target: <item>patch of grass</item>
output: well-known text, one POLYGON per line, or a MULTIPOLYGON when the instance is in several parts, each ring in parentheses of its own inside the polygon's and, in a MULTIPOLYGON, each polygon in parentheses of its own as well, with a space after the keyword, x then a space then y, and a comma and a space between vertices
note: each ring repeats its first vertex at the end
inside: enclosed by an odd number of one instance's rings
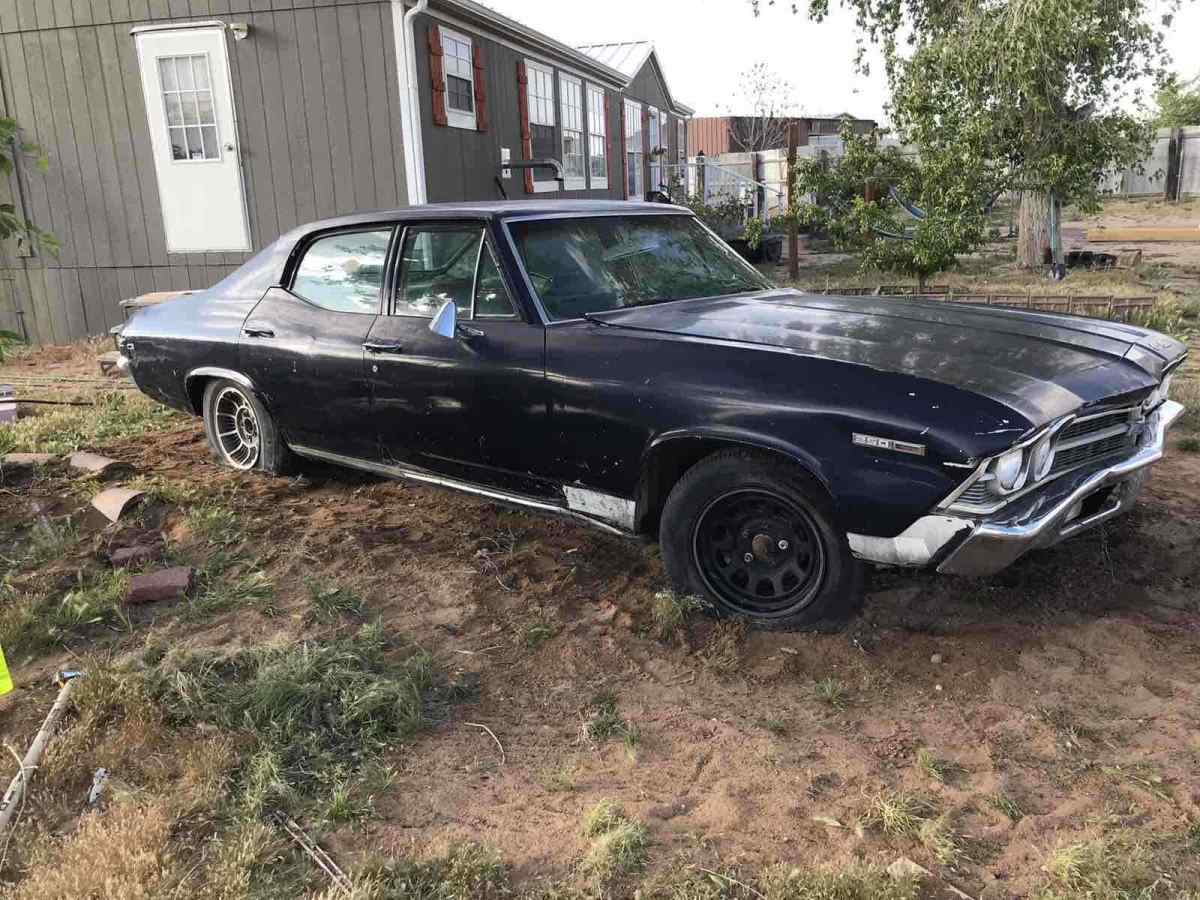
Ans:
POLYGON ((1098 839, 1059 846, 1051 853, 1043 868, 1049 874, 1050 882, 1038 896, 1047 900, 1065 900, 1084 897, 1099 900, 1130 900, 1152 896, 1147 891, 1155 881, 1151 852, 1146 842, 1128 831, 1121 831, 1098 839))
POLYGON ((1123 766, 1108 766, 1102 767, 1103 774, 1115 780, 1128 782, 1146 791, 1159 800, 1169 801, 1173 798, 1163 778, 1149 765, 1143 763, 1123 766))
POLYGON ((932 853, 936 860, 943 866, 951 866, 958 862, 962 856, 961 838, 954 829, 949 813, 925 820, 919 826, 918 837, 923 846, 932 853))
POLYGON ((709 668, 721 674, 730 675, 740 667, 741 657, 741 646, 744 640, 746 627, 742 620, 727 620, 718 622, 699 654, 705 665, 709 668))
POLYGON ((620 738, 630 750, 640 744, 640 731, 622 717, 618 709, 616 697, 609 692, 603 692, 595 696, 587 709, 583 725, 584 735, 593 743, 601 743, 612 738, 620 738))
POLYGON ((706 604, 698 597, 689 595, 681 597, 672 591, 666 590, 655 593, 651 608, 651 617, 658 639, 666 641, 673 640, 689 616, 703 609, 706 604))
POLYGON ((602 884, 622 875, 639 869, 645 864, 648 844, 648 832, 643 824, 627 817, 621 808, 608 800, 602 800, 585 815, 583 832, 585 836, 591 839, 581 866, 583 872, 602 884))
POLYGON ((1178 375, 1172 382, 1170 397, 1184 405, 1185 411, 1176 422, 1175 428, 1187 432, 1193 433, 1200 432, 1200 377, 1193 376, 1185 377, 1178 375))
POLYGON ((23 563, 30 566, 39 566, 49 561, 64 556, 68 550, 79 541, 79 532, 77 523, 69 516, 57 520, 45 519, 36 522, 28 532, 27 550, 23 563))
POLYGON ((557 630, 553 624, 542 621, 538 621, 526 626, 522 635, 522 641, 525 647, 530 650, 535 650, 557 634, 557 630))
POLYGON ((883 867, 865 865, 853 865, 837 869, 804 869, 781 866, 771 871, 764 880, 761 893, 769 900, 915 900, 920 896, 921 884, 915 876, 891 877, 883 867))
POLYGON ((187 526, 194 535, 206 543, 219 546, 229 546, 244 540, 243 525, 239 517, 233 510, 214 502, 210 502, 188 509, 186 516, 187 526))
POLYGON ((194 619, 203 619, 232 609, 245 608, 257 609, 265 615, 272 616, 277 614, 278 610, 274 603, 275 595, 273 583, 263 570, 255 568, 241 575, 221 575, 213 577, 202 572, 200 577, 201 585, 194 598, 189 601, 189 615, 194 619))
POLYGON ((55 599, 53 594, 19 594, 7 589, 0 597, 6 601, 0 609, 0 645, 8 647, 10 654, 22 653, 32 657, 73 637, 82 636, 94 628, 103 626, 118 627, 128 631, 131 627, 122 603, 128 584, 128 574, 120 570, 110 570, 86 577, 82 584, 55 599))
POLYGON ((847 692, 842 682, 835 677, 829 676, 814 683, 814 695, 818 701, 838 710, 844 709, 848 701, 847 692))
POLYGON ((763 727, 771 734, 781 737, 787 735, 787 725, 783 720, 773 717, 769 717, 762 720, 763 727))
POLYGON ((364 818, 373 812, 373 803, 359 792, 358 787, 349 777, 341 776, 333 780, 325 806, 325 817, 333 823, 347 823, 364 818))
POLYGON ((923 747, 918 749, 915 762, 917 769, 926 777, 933 781, 943 784, 959 776, 963 771, 962 767, 952 761, 939 758, 929 749, 923 747))
POLYGON ((987 803, 1014 823, 1018 822, 1024 817, 1024 813, 1016 800, 1010 795, 1002 790, 990 794, 985 798, 987 803))
POLYGON ((148 432, 166 430, 184 421, 183 415, 136 393, 122 391, 98 396, 94 407, 58 407, 49 412, 20 419, 17 423, 0 430, 0 454, 12 452, 42 452, 63 454, 142 436, 148 432))
POLYGON ((869 826, 877 825, 887 834, 894 837, 915 836, 931 811, 929 804, 913 795, 902 792, 883 792, 872 798, 862 823, 869 826))
POLYGON ((545 766, 538 774, 538 780, 542 787, 549 792, 555 793, 560 792, 564 793, 573 792, 577 786, 577 767, 572 763, 564 761, 557 764, 545 766))
POLYGON ((310 616, 317 621, 328 622, 334 621, 342 617, 362 617, 366 607, 364 600, 350 589, 312 577, 307 577, 304 582, 309 598, 310 616))
POLYGON ((320 896, 318 900, 401 900, 494 900, 512 896, 505 862, 496 850, 476 844, 460 844, 450 848, 445 856, 419 861, 392 859, 370 863, 353 875, 354 891, 350 895, 335 887, 320 896))
POLYGON ((1196 436, 1187 436, 1178 441, 1177 446, 1181 451, 1192 453, 1196 453, 1200 452, 1200 437, 1196 436))

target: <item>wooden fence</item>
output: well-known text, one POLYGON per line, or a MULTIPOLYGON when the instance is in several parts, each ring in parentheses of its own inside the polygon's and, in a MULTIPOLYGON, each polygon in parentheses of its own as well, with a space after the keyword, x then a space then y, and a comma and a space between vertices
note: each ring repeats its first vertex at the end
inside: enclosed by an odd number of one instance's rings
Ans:
POLYGON ((921 291, 914 285, 883 285, 878 287, 837 287, 813 288, 811 292, 828 295, 906 297, 940 300, 953 303, 965 303, 1074 314, 1127 321, 1136 313, 1149 311, 1156 303, 1155 296, 1073 295, 1042 295, 1029 292, 1021 294, 1007 293, 956 292, 949 286, 927 286, 921 291))

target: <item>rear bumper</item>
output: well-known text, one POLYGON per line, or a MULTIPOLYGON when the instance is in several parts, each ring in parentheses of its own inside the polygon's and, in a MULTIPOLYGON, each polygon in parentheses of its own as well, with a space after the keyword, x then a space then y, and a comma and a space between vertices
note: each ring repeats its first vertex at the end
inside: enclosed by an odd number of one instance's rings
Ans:
POLYGON ((1167 430, 1184 411, 1183 405, 1167 400, 1152 414, 1142 446, 1132 456, 1106 467, 1065 477, 1010 508, 982 517, 925 515, 894 539, 848 534, 852 552, 861 559, 890 565, 933 566, 941 573, 976 576, 991 575, 1004 569, 1029 550, 1047 547, 1123 513, 1133 506, 1148 474, 1148 467, 1162 458, 1167 430))

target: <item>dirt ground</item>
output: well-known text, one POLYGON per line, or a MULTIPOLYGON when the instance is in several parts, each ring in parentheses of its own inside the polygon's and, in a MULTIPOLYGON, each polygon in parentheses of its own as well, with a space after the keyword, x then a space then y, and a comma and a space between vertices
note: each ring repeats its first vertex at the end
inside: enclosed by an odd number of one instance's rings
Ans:
MULTIPOLYGON (((657 594, 667 588, 657 548, 453 493, 311 465, 292 478, 249 477, 215 466, 196 421, 175 415, 143 434, 89 444, 128 465, 115 480, 148 488, 153 496, 141 514, 110 526, 86 505, 98 485, 58 464, 0 474, 0 604, 35 588, 56 599, 105 568, 107 551, 141 541, 161 540, 166 558, 202 567, 218 553, 241 553, 270 586, 269 600, 201 614, 178 601, 136 608, 114 624, 78 626, 42 649, 4 646, 18 691, 0 700, 0 742, 24 749, 53 698, 52 672, 84 664, 101 668, 180 649, 234 650, 331 641, 371 620, 429 652, 448 677, 474 688, 420 734, 383 754, 393 777, 353 821, 302 820, 347 871, 374 856, 427 859, 469 841, 498 850, 517 893, 573 887, 613 897, 752 897, 758 875, 774 866, 841 870, 908 857, 935 873, 924 894, 942 897, 950 884, 972 897, 1200 897, 1200 455, 1175 447, 1156 469, 1135 512, 1111 525, 1024 559, 999 577, 977 580, 879 570, 871 574, 865 612, 837 635, 763 633, 693 614, 673 636, 661 636, 653 614, 657 594), (612 800, 647 829, 645 862, 598 888, 579 873, 590 842, 580 822, 600 800, 612 800), (312 616, 313 583, 335 585, 364 599, 366 609, 330 623, 312 616), (22 566, 19 552, 46 518, 76 528, 52 558, 22 566), (1091 848, 1115 871, 1145 871, 1129 885, 1063 870, 1062 854, 1091 848), (204 510, 230 513, 224 537, 200 533, 204 510), (606 702, 620 719, 612 737, 589 726, 606 702), (708 870, 719 873, 702 893, 684 893, 678 884, 708 870), (880 810, 908 807, 913 821, 893 827, 880 810)), ((70 722, 62 750, 50 749, 46 788, 35 779, 25 826, 49 844, 68 846, 83 826, 82 799, 96 766, 106 764, 134 787, 172 778, 183 745, 219 739, 211 730, 180 730, 123 755, 95 735, 75 739, 70 722)), ((12 360, 0 376, 54 375, 53 394, 97 395, 91 349, 49 348, 12 360)), ((21 844, 0 867, 14 897, 39 866, 72 864, 21 844)), ((303 891, 317 893, 325 877, 291 847, 272 859, 305 868, 303 891)), ((1200 347, 1194 346, 1187 379, 1200 383, 1200 347)), ((240 896, 275 896, 250 878, 240 896)), ((135 896, 96 888, 90 896, 135 896)))

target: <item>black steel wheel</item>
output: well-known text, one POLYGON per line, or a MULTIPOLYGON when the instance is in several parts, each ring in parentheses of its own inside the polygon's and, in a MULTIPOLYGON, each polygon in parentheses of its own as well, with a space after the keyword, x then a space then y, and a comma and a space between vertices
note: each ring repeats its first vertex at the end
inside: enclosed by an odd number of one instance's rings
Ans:
POLYGON ((715 453, 691 467, 674 486, 662 511, 659 537, 664 563, 677 591, 707 599, 716 615, 744 617, 760 627, 833 630, 842 626, 859 608, 862 596, 862 565, 851 555, 845 535, 836 525, 831 499, 821 485, 800 467, 772 454, 732 450, 715 453))
POLYGON ((693 551, 699 572, 708 590, 721 596, 732 610, 750 616, 772 616, 787 615, 803 608, 818 594, 825 574, 825 549, 815 524, 807 511, 783 497, 761 489, 733 490, 715 498, 700 515, 693 532, 693 551))

